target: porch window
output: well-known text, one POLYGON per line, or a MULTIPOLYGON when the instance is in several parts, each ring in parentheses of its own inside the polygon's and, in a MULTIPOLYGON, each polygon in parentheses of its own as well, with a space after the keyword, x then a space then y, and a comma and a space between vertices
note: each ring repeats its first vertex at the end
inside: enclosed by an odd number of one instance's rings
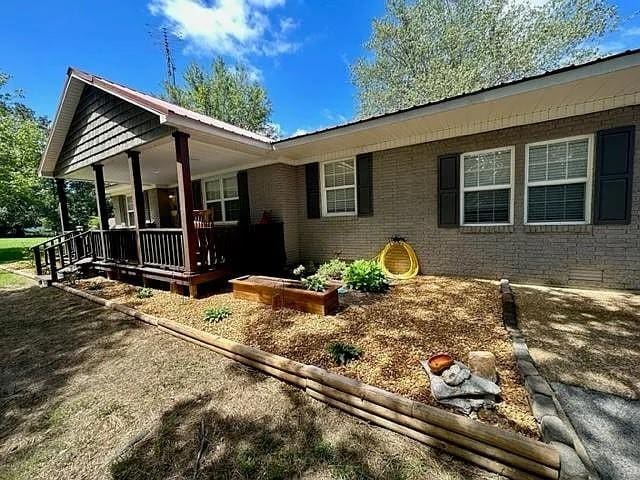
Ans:
POLYGON ((352 215, 356 213, 356 191, 355 158, 341 160, 321 163, 321 181, 322 201, 323 215, 329 216, 352 215))
POLYGON ((460 205, 461 215, 463 225, 496 225, 513 223, 513 179, 514 147, 502 147, 502 148, 465 153, 461 157, 461 200, 460 205))
POLYGON ((526 145, 526 160, 525 223, 534 224, 563 224, 588 223, 590 217, 591 167, 592 163, 593 135, 588 135, 530 144, 526 145))
POLYGON ((239 220, 240 206, 237 181, 237 174, 214 177, 208 179, 204 181, 204 202, 207 208, 213 212, 213 218, 214 222, 233 222, 239 220))
POLYGON ((133 196, 128 195, 127 197, 126 195, 126 204, 127 216, 126 214, 127 221, 127 225, 129 226, 133 226, 135 222, 134 217, 134 209, 133 196))
MULTIPOLYGON (((133 197, 134 196, 130 195, 125 196, 126 214, 125 218, 127 226, 134 226, 135 222, 133 197)), ((146 221, 149 222, 151 217, 151 213, 148 192, 144 190, 143 195, 145 211, 144 212, 146 221)))

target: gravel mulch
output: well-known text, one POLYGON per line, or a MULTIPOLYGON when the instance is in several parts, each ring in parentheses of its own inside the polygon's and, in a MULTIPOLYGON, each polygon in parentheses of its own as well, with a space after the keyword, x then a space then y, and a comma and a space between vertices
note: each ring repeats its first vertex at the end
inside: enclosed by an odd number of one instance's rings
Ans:
POLYGON ((341 299, 342 309, 334 316, 320 316, 286 309, 275 311, 269 306, 236 299, 228 292, 215 294, 206 298, 192 299, 156 289, 152 298, 138 299, 135 294, 138 287, 97 278, 78 281, 76 287, 154 315, 166 318, 308 364, 312 364, 426 403, 435 404, 430 394, 429 381, 418 362, 436 352, 447 351, 466 363, 470 350, 489 350, 495 354, 502 392, 502 401, 494 412, 480 412, 480 420, 518 431, 538 439, 538 433, 516 365, 508 335, 501 323, 501 306, 496 282, 480 280, 429 276, 422 276, 394 286, 385 294, 366 294, 351 292, 341 299), (328 343, 336 340, 353 344, 365 350, 362 358, 345 366, 335 366, 325 349, 328 343), (204 310, 215 306, 227 306, 233 314, 216 325, 203 320, 204 310))

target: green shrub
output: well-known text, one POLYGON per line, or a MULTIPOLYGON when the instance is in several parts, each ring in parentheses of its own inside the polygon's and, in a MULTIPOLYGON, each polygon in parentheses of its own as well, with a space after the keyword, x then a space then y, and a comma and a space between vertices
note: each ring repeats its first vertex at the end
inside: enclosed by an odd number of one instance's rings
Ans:
POLYGON ((334 362, 340 365, 344 365, 350 361, 359 359, 363 353, 362 349, 353 345, 338 341, 333 341, 327 345, 326 349, 334 362))
POLYGON ((318 292, 322 292, 326 288, 327 278, 324 276, 319 274, 315 274, 301 279, 301 283, 305 289, 318 292))
POLYGON ((153 290, 151 288, 143 287, 142 288, 138 288, 136 292, 136 297, 140 299, 152 298, 153 294, 153 290))
POLYGON ((378 292, 385 291, 388 287, 388 283, 383 271, 376 261, 372 260, 357 260, 347 266, 343 276, 343 280, 350 288, 368 292, 378 292))
POLYGON ((347 263, 339 258, 335 258, 327 262, 326 262, 319 266, 317 273, 322 275, 330 279, 338 280, 342 279, 344 273, 347 268, 347 263))
POLYGON ((213 323, 217 323, 231 315, 231 312, 229 308, 225 306, 217 306, 212 308, 206 309, 204 313, 204 320, 213 323))

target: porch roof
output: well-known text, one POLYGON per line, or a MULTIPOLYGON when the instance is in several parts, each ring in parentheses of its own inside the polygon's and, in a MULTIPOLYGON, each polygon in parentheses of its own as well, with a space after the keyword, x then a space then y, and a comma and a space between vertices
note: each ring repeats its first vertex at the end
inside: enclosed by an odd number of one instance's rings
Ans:
MULTIPOLYGON (((99 77, 70 68, 64 90, 40 168, 41 175, 52 176, 83 90, 88 84, 155 115, 159 125, 166 129, 164 139, 142 139, 139 143, 157 151, 156 159, 150 162, 162 168, 169 142, 166 132, 178 129, 191 134, 195 149, 202 157, 208 150, 214 153, 208 157, 226 158, 226 162, 203 160, 202 173, 233 168, 238 169, 261 164, 280 162, 296 164, 350 156, 360 153, 403 146, 595 112, 620 107, 640 104, 640 48, 583 64, 568 67, 485 89, 379 116, 360 120, 302 135, 275 141, 263 136, 186 109, 99 77)), ((113 165, 124 162, 124 147, 113 165)), ((90 175, 75 174, 75 178, 90 178, 90 175)), ((147 157, 143 151, 142 166, 147 157)))

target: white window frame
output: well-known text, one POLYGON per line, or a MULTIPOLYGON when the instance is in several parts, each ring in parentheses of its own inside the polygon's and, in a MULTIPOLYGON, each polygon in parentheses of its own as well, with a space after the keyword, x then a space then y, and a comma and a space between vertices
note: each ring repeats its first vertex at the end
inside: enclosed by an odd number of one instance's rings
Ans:
POLYGON ((349 157, 327 161, 320 163, 320 182, 321 200, 322 216, 327 217, 356 216, 358 211, 357 186, 357 162, 356 157, 349 157), (328 187, 325 186, 325 168, 328 164, 346 161, 350 160, 353 161, 354 169, 354 181, 353 185, 354 191, 354 212, 328 212, 326 191, 330 190, 336 190, 340 189, 351 188, 351 184, 347 185, 328 187))
POLYGON ((131 222, 130 218, 130 214, 134 214, 135 213, 134 208, 134 204, 133 195, 125 195, 125 208, 126 212, 125 217, 125 224, 130 227, 134 225, 134 222, 131 222), (129 199, 131 199, 131 204, 129 204, 129 199), (131 209, 128 208, 131 206, 131 209))
POLYGON ((524 225, 586 225, 591 224, 592 185, 593 169, 594 145, 594 134, 587 134, 531 143, 525 144, 525 172, 524 205, 524 225), (528 178, 529 164, 529 149, 536 146, 567 142, 582 139, 588 139, 587 154, 587 176, 575 179, 548 180, 532 182, 530 183, 528 178), (585 183, 585 210, 584 221, 535 222, 528 222, 528 188, 538 186, 561 185, 575 184, 577 183, 585 183))
POLYGON ((506 226, 513 225, 514 221, 514 206, 515 164, 515 145, 501 147, 469 152, 465 152, 460 155, 460 226, 506 226), (467 156, 496 152, 506 150, 510 151, 510 184, 502 184, 485 186, 467 187, 464 186, 464 157, 467 156), (509 222, 487 223, 464 223, 464 192, 499 190, 508 188, 510 189, 509 212, 509 222))
POLYGON ((202 204, 205 209, 209 209, 209 203, 221 202, 222 217, 222 221, 213 221, 217 224, 223 224, 234 225, 238 223, 238 220, 226 220, 226 215, 225 202, 228 201, 239 200, 239 195, 235 197, 227 198, 224 197, 224 188, 223 179, 235 178, 237 183, 237 172, 231 172, 233 173, 228 173, 216 175, 212 175, 201 179, 201 188, 202 204), (206 193, 206 183, 215 181, 218 180, 220 191, 220 200, 207 200, 206 193))

